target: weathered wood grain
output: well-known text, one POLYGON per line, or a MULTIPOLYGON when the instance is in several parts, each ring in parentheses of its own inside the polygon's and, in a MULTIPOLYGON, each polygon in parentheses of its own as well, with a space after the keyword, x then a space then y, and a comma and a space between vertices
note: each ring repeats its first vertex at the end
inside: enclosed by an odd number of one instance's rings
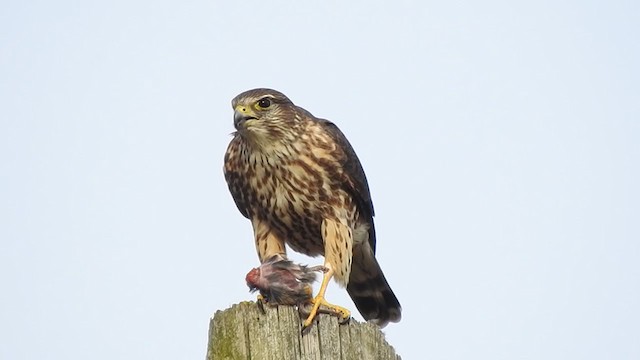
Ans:
POLYGON ((243 302, 223 311, 217 311, 211 320, 207 353, 207 360, 280 360, 284 359, 317 360, 338 360, 365 359, 396 360, 401 359, 386 341, 383 334, 377 326, 369 323, 360 323, 353 320, 348 324, 340 325, 335 317, 323 314, 319 315, 316 321, 307 334, 301 335, 301 321, 296 308, 288 306, 265 307, 266 314, 261 313, 256 304, 251 302, 243 302))

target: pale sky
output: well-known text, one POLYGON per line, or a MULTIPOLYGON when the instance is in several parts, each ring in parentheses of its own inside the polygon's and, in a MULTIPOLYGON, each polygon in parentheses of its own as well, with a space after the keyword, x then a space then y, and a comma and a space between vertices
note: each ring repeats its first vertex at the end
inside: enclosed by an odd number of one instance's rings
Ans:
MULTIPOLYGON (((333 120, 350 139, 366 170, 376 211, 379 262, 403 307, 403 320, 383 330, 403 359, 640 359, 640 45, 640 6, 637 1, 451 1, 157 1, 15 1, 0 4, 0 359, 202 359, 205 355, 209 319, 215 311, 254 297, 245 286, 244 275, 258 263, 249 222, 236 209, 222 175, 222 159, 233 128, 230 101, 238 92, 257 87, 275 88, 317 116, 333 120)), ((345 292, 333 282, 327 299, 357 311, 345 292)), ((297 256, 295 260, 314 265, 323 261, 297 256)))

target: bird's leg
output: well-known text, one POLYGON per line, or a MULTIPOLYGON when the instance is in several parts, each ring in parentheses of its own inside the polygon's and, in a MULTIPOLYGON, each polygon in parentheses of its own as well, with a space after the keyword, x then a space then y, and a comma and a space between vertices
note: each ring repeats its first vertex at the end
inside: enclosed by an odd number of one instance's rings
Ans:
POLYGON ((261 263, 263 263, 267 260, 277 256, 277 259, 285 260, 287 259, 285 243, 283 239, 279 238, 273 231, 272 233, 270 226, 265 222, 255 217, 252 221, 254 231, 255 245, 261 263))
POLYGON ((325 266, 327 270, 325 271, 321 285, 318 294, 311 301, 313 305, 309 314, 306 320, 304 321, 302 329, 303 333, 308 327, 310 327, 320 308, 320 306, 324 306, 337 314, 341 317, 341 322, 344 322, 350 318, 350 312, 345 308, 335 305, 329 303, 325 300, 324 296, 328 284, 333 275, 334 271, 328 263, 325 266))
MULTIPOLYGON (((259 259, 261 263, 270 260, 274 261, 287 259, 285 243, 273 233, 267 223, 257 218, 252 220, 252 225, 254 230, 255 244, 259 259)), ((260 309, 264 314, 264 303, 269 304, 268 299, 261 294, 257 295, 257 300, 260 309)))

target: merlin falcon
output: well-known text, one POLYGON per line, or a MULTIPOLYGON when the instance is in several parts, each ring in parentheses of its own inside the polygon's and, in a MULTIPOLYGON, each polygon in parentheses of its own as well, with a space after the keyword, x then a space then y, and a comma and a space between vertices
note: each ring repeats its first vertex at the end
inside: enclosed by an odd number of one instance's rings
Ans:
POLYGON ((254 233, 255 244, 261 264, 276 255, 286 260, 286 244, 295 251, 312 257, 323 255, 326 270, 318 293, 314 298, 311 312, 303 324, 303 329, 310 326, 320 306, 327 306, 348 320, 350 314, 347 309, 328 303, 324 297, 328 282, 332 278, 346 289, 364 319, 382 326, 401 320, 401 306, 389 285, 375 257, 376 236, 373 218, 374 210, 366 177, 358 157, 343 133, 330 121, 314 117, 311 113, 296 105, 283 94, 272 89, 253 89, 240 94, 232 100, 235 132, 226 152, 224 160, 224 173, 230 192, 241 214, 251 221, 254 233))

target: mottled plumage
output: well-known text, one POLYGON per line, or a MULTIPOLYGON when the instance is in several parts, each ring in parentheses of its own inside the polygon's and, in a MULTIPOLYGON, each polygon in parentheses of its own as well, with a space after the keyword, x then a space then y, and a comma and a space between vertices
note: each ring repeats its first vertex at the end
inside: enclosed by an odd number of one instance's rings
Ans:
POLYGON ((225 155, 224 172, 231 193, 240 212, 252 222, 258 254, 262 263, 275 254, 285 256, 285 242, 294 250, 310 256, 324 255, 326 271, 319 297, 323 296, 327 280, 333 276, 337 282, 346 287, 356 306, 365 319, 383 325, 401 320, 400 304, 389 286, 375 257, 376 238, 373 219, 374 211, 366 178, 358 157, 342 132, 330 121, 316 118, 304 109, 295 105, 282 93, 268 89, 255 89, 242 93, 233 99, 235 133, 225 155))
POLYGON ((283 259, 278 256, 273 256, 258 267, 251 270, 246 276, 246 282, 251 291, 259 291, 266 302, 272 305, 303 305, 311 302, 312 298, 312 285, 316 280, 318 271, 324 271, 324 266, 316 266, 312 267, 296 264, 291 261, 283 259))

